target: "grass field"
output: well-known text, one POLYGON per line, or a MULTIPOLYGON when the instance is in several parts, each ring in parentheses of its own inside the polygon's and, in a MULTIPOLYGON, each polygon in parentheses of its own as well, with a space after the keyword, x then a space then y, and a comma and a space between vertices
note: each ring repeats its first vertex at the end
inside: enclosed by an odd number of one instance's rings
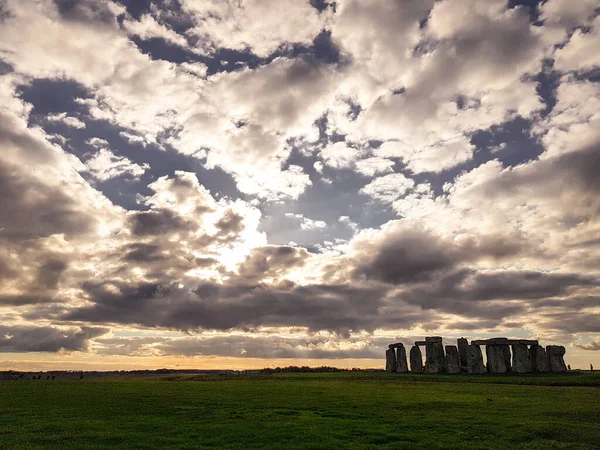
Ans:
POLYGON ((600 374, 588 373, 561 375, 497 376, 427 376, 423 375, 349 372, 326 374, 287 374, 219 377, 213 376, 176 377, 162 379, 121 379, 54 381, 0 381, 0 449, 39 448, 74 449, 97 448, 283 448, 331 448, 514 449, 600 449, 600 374))

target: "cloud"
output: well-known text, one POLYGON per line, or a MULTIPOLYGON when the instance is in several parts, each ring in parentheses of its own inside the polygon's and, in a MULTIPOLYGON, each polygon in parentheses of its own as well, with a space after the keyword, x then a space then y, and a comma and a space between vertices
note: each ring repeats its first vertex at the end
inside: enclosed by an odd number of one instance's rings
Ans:
POLYGON ((131 162, 128 158, 116 155, 106 148, 102 148, 89 159, 85 163, 86 171, 100 181, 106 181, 112 178, 123 176, 128 176, 137 178, 144 174, 149 167, 149 164, 140 165, 131 162))
POLYGON ((526 244, 521 244, 501 235, 473 236, 465 235, 454 238, 438 234, 433 231, 418 227, 412 227, 402 221, 388 222, 381 232, 366 231, 359 233, 351 245, 350 253, 355 262, 353 277, 364 277, 394 284, 398 284, 429 280, 437 272, 479 260, 491 259, 500 260, 514 256, 527 249, 526 244))
POLYGON ((248 48, 260 56, 267 56, 278 48, 293 43, 301 43, 308 44, 321 31, 327 19, 327 13, 320 13, 307 2, 297 2, 293 0, 285 0, 278 4, 277 10, 270 2, 263 0, 247 0, 242 3, 213 1, 199 3, 185 0, 182 4, 185 11, 193 17, 195 26, 186 33, 197 37, 197 46, 207 52, 219 47, 227 47, 240 50, 248 48), (282 21, 279 11, 286 10, 286 20, 282 21))
POLYGON ((100 323, 135 324, 150 327, 163 327, 181 330, 215 329, 224 330, 239 328, 266 326, 282 327, 307 327, 311 330, 329 330, 333 331, 374 329, 385 326, 407 326, 423 318, 416 310, 392 313, 388 316, 382 316, 377 312, 383 305, 385 289, 352 287, 340 285, 316 285, 296 286, 292 283, 283 283, 279 286, 243 284, 222 285, 211 283, 200 284, 192 290, 181 289, 174 285, 162 285, 153 283, 137 284, 126 284, 116 281, 101 283, 87 283, 84 287, 87 296, 92 305, 73 309, 61 317, 62 319, 100 323))
POLYGON ((394 162, 392 160, 379 157, 371 157, 356 162, 356 171, 364 175, 371 177, 375 175, 384 174, 393 171, 394 162))
POLYGON ((42 326, 38 327, 30 326, 4 326, 3 324, 0 328, 0 352, 47 352, 70 351, 83 351, 87 350, 89 340, 107 333, 107 329, 101 328, 83 327, 80 329, 71 328, 67 329, 62 329, 42 326))
POLYGON ((346 146, 346 142, 337 142, 328 146, 319 153, 325 165, 338 169, 343 168, 348 168, 352 167, 354 163, 361 155, 361 150, 346 146))
POLYGON ((73 128, 82 129, 86 127, 85 123, 78 119, 74 117, 67 116, 66 112, 65 113, 57 114, 47 116, 47 120, 54 122, 60 122, 68 126, 73 128))
POLYGON ((285 213, 285 216, 301 220, 300 227, 303 230, 307 230, 318 229, 327 227, 327 223, 323 221, 311 219, 301 214, 291 213, 285 213))
POLYGON ((598 16, 591 25, 592 29, 584 33, 581 29, 575 31, 567 44, 556 52, 555 67, 559 70, 565 71, 574 70, 590 70, 596 67, 600 66, 600 58, 594 50, 600 37, 600 19, 598 16))
POLYGON ((252 281, 258 281, 270 279, 276 282, 287 275, 292 268, 304 266, 310 254, 304 249, 287 246, 270 246, 268 247, 261 247, 253 249, 251 253, 245 261, 239 266, 238 271, 239 276, 245 280, 252 281))
POLYGON ((376 178, 368 184, 362 188, 360 192, 384 203, 391 203, 405 193, 414 186, 414 181, 399 173, 395 173, 376 178))
POLYGON ((576 344, 576 347, 580 348, 584 350, 595 351, 599 351, 600 349, 600 342, 596 342, 594 341, 587 344, 576 344))
POLYGON ((599 258, 600 87, 595 80, 599 62, 593 49, 600 27, 595 2, 550 0, 533 8, 500 0, 374 2, 347 0, 319 8, 314 2, 219 1, 119 2, 106 0, 37 2, 3 1, 0 32, 0 294, 1 348, 11 352, 81 350, 94 354, 324 358, 378 356, 392 338, 461 331, 549 336, 583 346, 598 332, 599 258))
POLYGON ((372 338, 362 338, 358 337, 341 340, 339 336, 333 335, 315 335, 311 337, 304 338, 285 336, 259 335, 201 336, 163 340, 158 340, 151 338, 130 339, 114 338, 99 339, 95 341, 103 353, 115 354, 115 348, 121 354, 164 355, 188 357, 197 356, 217 356, 247 358, 309 358, 313 359, 366 358, 379 358, 384 351, 388 344, 372 338))

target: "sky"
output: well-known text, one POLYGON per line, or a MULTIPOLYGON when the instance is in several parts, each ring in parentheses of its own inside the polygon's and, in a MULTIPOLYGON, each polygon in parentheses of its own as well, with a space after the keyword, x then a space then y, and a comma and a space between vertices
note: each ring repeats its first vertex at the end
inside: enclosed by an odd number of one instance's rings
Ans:
POLYGON ((600 1, 596 0, 342 0, 334 2, 319 0, 0 0, 0 369, 256 368, 289 365, 333 365, 341 367, 384 367, 386 345, 440 335, 451 345, 457 337, 480 338, 499 336, 539 339, 542 345, 565 345, 567 363, 577 369, 600 363, 600 1))

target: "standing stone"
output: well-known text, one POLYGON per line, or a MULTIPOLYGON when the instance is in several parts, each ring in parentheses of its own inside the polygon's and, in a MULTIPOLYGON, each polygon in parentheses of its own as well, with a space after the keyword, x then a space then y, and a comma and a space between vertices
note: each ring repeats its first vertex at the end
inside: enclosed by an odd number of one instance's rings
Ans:
POLYGON ((410 353, 410 361, 411 371, 419 373, 423 372, 423 367, 422 354, 419 346, 416 345, 411 348, 410 353))
POLYGON ((405 373, 408 372, 408 368, 406 351, 404 346, 401 344, 396 348, 397 354, 396 352, 397 368, 397 372, 401 373, 405 373))
POLYGON ((507 344, 508 345, 503 345, 502 348, 504 364, 506 368, 506 372, 508 373, 512 372, 511 355, 511 351, 509 345, 507 344))
POLYGON ((465 371, 467 371, 467 352, 468 342, 466 338, 459 338, 457 341, 460 360, 460 364, 461 368, 465 371))
POLYGON ((532 371, 536 373, 545 373, 549 371, 548 361, 546 351, 542 346, 538 345, 532 345, 530 348, 530 356, 532 368, 532 371))
POLYGON ((386 351, 386 371, 390 373, 394 373, 397 369, 396 352, 394 348, 388 348, 386 351))
POLYGON ((486 373, 486 369, 483 363, 483 358, 481 350, 478 345, 468 345, 466 350, 467 354, 467 369, 468 373, 475 374, 482 374, 486 373))
POLYGON ((506 356, 505 347, 508 348, 508 346, 503 344, 492 344, 486 346, 487 368, 490 373, 506 373, 508 370, 506 363, 506 356))
POLYGON ((546 351, 548 362, 549 367, 551 372, 566 372, 567 370, 566 365, 563 358, 566 352, 565 347, 561 346, 550 345, 546 347, 546 351))
POLYGON ((443 373, 445 370, 445 360, 444 349, 441 337, 426 337, 426 356, 425 373, 443 373))
POLYGON ((460 359, 459 352, 457 346, 452 345, 445 346, 446 353, 445 357, 446 367, 445 366, 446 373, 453 374, 460 373, 461 371, 460 359))
POLYGON ((526 344, 513 344, 512 347, 512 370, 516 373, 528 373, 532 371, 532 367, 529 350, 526 344))

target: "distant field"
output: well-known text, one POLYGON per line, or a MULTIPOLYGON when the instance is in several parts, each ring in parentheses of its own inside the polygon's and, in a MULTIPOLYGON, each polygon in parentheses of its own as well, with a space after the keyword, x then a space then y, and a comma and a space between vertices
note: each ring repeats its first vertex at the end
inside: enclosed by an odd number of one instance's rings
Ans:
POLYGON ((590 373, 560 375, 488 376, 459 375, 435 376, 376 373, 333 373, 329 374, 288 374, 241 376, 202 376, 153 379, 0 381, 0 449, 41 448, 72 449, 101 448, 283 448, 329 448, 514 449, 600 449, 600 374, 590 373))

